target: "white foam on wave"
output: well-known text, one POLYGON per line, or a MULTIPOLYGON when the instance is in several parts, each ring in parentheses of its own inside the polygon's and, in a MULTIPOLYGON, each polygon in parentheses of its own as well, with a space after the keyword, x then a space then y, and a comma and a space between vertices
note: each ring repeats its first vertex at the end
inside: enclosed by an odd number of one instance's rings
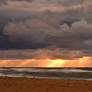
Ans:
POLYGON ((62 69, 61 71, 66 73, 75 72, 75 73, 78 72, 92 72, 90 71, 78 69, 62 69))

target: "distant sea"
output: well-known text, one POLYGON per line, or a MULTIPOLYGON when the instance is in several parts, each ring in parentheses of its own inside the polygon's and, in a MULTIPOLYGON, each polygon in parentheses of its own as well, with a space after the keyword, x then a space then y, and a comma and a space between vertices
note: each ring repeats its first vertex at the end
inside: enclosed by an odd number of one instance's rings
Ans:
POLYGON ((57 79, 74 79, 78 80, 76 79, 81 80, 92 80, 92 68, 42 68, 38 67, 37 69, 37 67, 31 68, 33 67, 27 68, 28 67, 22 68, 23 67, 19 68, 9 67, 5 68, 3 67, 1 68, 0 69, 0 76, 16 77, 20 77, 35 78, 43 78, 54 79, 52 78, 57 79))

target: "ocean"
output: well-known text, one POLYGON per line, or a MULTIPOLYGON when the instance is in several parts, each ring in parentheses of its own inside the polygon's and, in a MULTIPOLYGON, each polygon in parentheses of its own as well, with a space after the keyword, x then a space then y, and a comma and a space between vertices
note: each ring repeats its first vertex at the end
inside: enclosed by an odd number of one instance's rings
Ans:
POLYGON ((52 78, 57 79, 69 79, 84 80, 92 80, 92 68, 43 68, 37 67, 39 68, 35 67, 34 68, 32 67, 28 67, 30 68, 24 67, 26 68, 20 67, 18 68, 14 67, 10 67, 4 68, 6 67, 1 67, 0 70, 0 76, 15 77, 19 77, 34 78, 43 78, 54 79, 52 78))

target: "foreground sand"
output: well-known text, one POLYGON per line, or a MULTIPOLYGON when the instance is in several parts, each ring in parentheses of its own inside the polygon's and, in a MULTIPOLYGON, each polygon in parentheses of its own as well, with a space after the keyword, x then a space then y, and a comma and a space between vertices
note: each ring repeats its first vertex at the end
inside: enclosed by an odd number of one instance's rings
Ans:
POLYGON ((0 77, 0 92, 92 92, 92 81, 86 81, 82 80, 84 81, 80 80, 82 81, 78 80, 64 80, 48 79, 43 79, 27 78, 14 78, 4 77, 0 77))

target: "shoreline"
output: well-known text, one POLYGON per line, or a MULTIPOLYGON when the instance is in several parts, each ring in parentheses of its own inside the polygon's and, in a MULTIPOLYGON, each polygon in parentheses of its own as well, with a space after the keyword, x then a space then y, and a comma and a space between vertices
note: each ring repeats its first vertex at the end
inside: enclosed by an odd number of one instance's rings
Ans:
POLYGON ((72 78, 74 77, 70 78, 66 78, 62 77, 63 78, 55 77, 42 77, 34 76, 36 77, 31 76, 33 77, 29 76, 17 76, 13 75, 15 76, 11 75, 3 75, 1 76, 0 77, 2 77, 15 78, 21 78, 34 79, 43 79, 56 80, 77 80, 82 81, 80 80, 85 81, 92 81, 92 79, 88 79, 80 78, 72 78))

